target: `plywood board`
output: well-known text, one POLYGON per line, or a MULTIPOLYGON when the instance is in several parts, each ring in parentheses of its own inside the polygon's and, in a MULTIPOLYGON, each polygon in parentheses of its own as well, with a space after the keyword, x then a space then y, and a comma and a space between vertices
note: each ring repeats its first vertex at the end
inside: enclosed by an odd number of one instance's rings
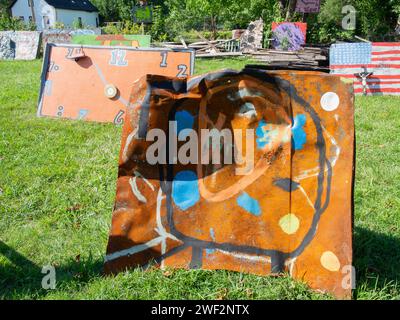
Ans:
POLYGON ((42 73, 42 80, 40 96, 38 107, 38 116, 43 116, 102 122, 113 122, 117 124, 122 124, 126 113, 126 108, 129 104, 131 87, 135 81, 145 74, 157 74, 184 78, 193 74, 194 58, 194 53, 190 50, 148 49, 139 49, 128 47, 108 47, 49 44, 46 50, 42 73))

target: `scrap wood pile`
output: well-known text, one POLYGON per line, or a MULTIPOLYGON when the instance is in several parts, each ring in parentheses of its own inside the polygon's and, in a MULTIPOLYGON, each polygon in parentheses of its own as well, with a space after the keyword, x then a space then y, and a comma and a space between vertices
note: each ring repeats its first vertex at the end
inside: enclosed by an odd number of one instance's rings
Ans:
MULTIPOLYGON (((283 32, 287 29, 292 32, 282 34, 278 32, 274 37, 271 42, 274 49, 263 49, 263 43, 264 21, 261 19, 251 22, 246 30, 232 30, 232 40, 207 40, 201 33, 196 32, 201 41, 192 43, 188 45, 182 37, 180 43, 164 43, 162 46, 176 49, 189 48, 194 49, 196 53, 196 57, 209 58, 246 55, 268 66, 290 67, 299 69, 308 69, 324 71, 328 70, 329 62, 329 48, 327 47, 305 44, 305 32, 295 24, 281 25, 283 32), (288 38, 296 31, 304 36, 293 39, 288 38), (290 44, 289 46, 283 46, 284 40, 290 44)), ((279 30, 279 24, 276 29, 279 30)))
POLYGON ((171 43, 163 43, 164 48, 165 47, 176 49, 189 48, 194 49, 196 53, 196 57, 208 58, 230 56, 235 56, 248 55, 260 62, 270 65, 278 65, 298 67, 329 67, 329 47, 313 47, 307 46, 298 51, 291 51, 272 49, 262 49, 260 48, 253 51, 243 52, 239 40, 214 40, 212 41, 204 41, 192 43, 188 45, 183 41, 182 42, 186 44, 171 43))
POLYGON ((174 49, 182 49, 187 48, 195 50, 196 54, 196 57, 207 57, 230 56, 238 56, 243 54, 240 50, 240 41, 235 39, 225 40, 209 40, 203 39, 203 41, 195 42, 186 45, 185 39, 181 39, 181 43, 169 42, 162 43, 163 47, 174 49))
POLYGON ((329 52, 328 48, 318 47, 304 47, 298 51, 289 51, 270 49, 260 49, 254 52, 250 53, 252 57, 259 61, 272 65, 304 66, 318 67, 328 66, 328 60, 329 52))

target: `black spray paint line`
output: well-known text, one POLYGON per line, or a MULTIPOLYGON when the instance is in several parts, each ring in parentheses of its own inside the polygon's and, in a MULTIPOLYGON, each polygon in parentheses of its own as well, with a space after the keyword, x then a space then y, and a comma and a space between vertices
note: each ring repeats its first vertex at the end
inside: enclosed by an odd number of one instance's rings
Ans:
MULTIPOLYGON (((332 176, 332 168, 330 163, 326 158, 326 146, 322 131, 321 120, 313 108, 302 98, 297 93, 296 89, 289 81, 277 78, 273 78, 265 73, 253 69, 251 70, 244 70, 241 72, 229 71, 208 75, 204 77, 196 79, 196 82, 202 89, 206 88, 204 80, 217 80, 218 76, 223 77, 228 76, 233 77, 242 75, 249 75, 266 82, 277 84, 287 93, 291 93, 290 97, 300 104, 310 115, 317 129, 317 144, 320 155, 319 158, 320 172, 318 176, 318 181, 317 198, 314 206, 315 212, 312 225, 309 231, 302 242, 297 249, 290 253, 285 253, 278 250, 268 250, 256 247, 248 246, 240 246, 228 243, 218 243, 199 240, 185 235, 178 231, 174 223, 173 214, 172 192, 173 168, 171 164, 167 165, 167 173, 165 178, 164 167, 160 165, 160 184, 167 200, 167 217, 171 232, 177 238, 185 243, 185 245, 204 249, 218 249, 229 252, 240 252, 249 254, 270 256, 273 261, 273 269, 278 271, 282 266, 282 261, 299 256, 314 238, 321 216, 328 206, 330 197, 332 176), (325 204, 321 208, 321 204, 325 175, 325 164, 328 168, 327 193, 325 204)), ((173 120, 177 109, 181 103, 178 102, 171 111, 169 116, 169 120, 173 120)), ((167 154, 169 148, 167 144, 167 154)))

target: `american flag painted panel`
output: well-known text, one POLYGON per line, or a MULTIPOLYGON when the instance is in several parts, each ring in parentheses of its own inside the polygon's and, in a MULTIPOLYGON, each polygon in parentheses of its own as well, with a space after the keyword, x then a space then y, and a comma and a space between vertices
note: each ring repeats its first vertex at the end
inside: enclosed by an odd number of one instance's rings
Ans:
POLYGON ((367 95, 400 95, 400 42, 377 42, 375 43, 350 43, 336 44, 332 45, 330 52, 330 65, 331 73, 337 75, 354 80, 354 88, 356 94, 363 94, 362 78, 358 75, 361 72, 372 72, 373 74, 367 78, 367 95))

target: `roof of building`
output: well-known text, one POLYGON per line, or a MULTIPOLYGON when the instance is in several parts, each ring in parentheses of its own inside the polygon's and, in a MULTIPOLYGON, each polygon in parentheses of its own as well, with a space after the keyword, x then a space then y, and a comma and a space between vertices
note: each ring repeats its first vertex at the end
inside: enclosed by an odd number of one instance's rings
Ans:
MULTIPOLYGON (((77 11, 98 12, 98 9, 88 0, 45 0, 47 3, 57 9, 75 10, 77 11)), ((18 1, 16 0, 11 3, 10 8, 18 1)))

